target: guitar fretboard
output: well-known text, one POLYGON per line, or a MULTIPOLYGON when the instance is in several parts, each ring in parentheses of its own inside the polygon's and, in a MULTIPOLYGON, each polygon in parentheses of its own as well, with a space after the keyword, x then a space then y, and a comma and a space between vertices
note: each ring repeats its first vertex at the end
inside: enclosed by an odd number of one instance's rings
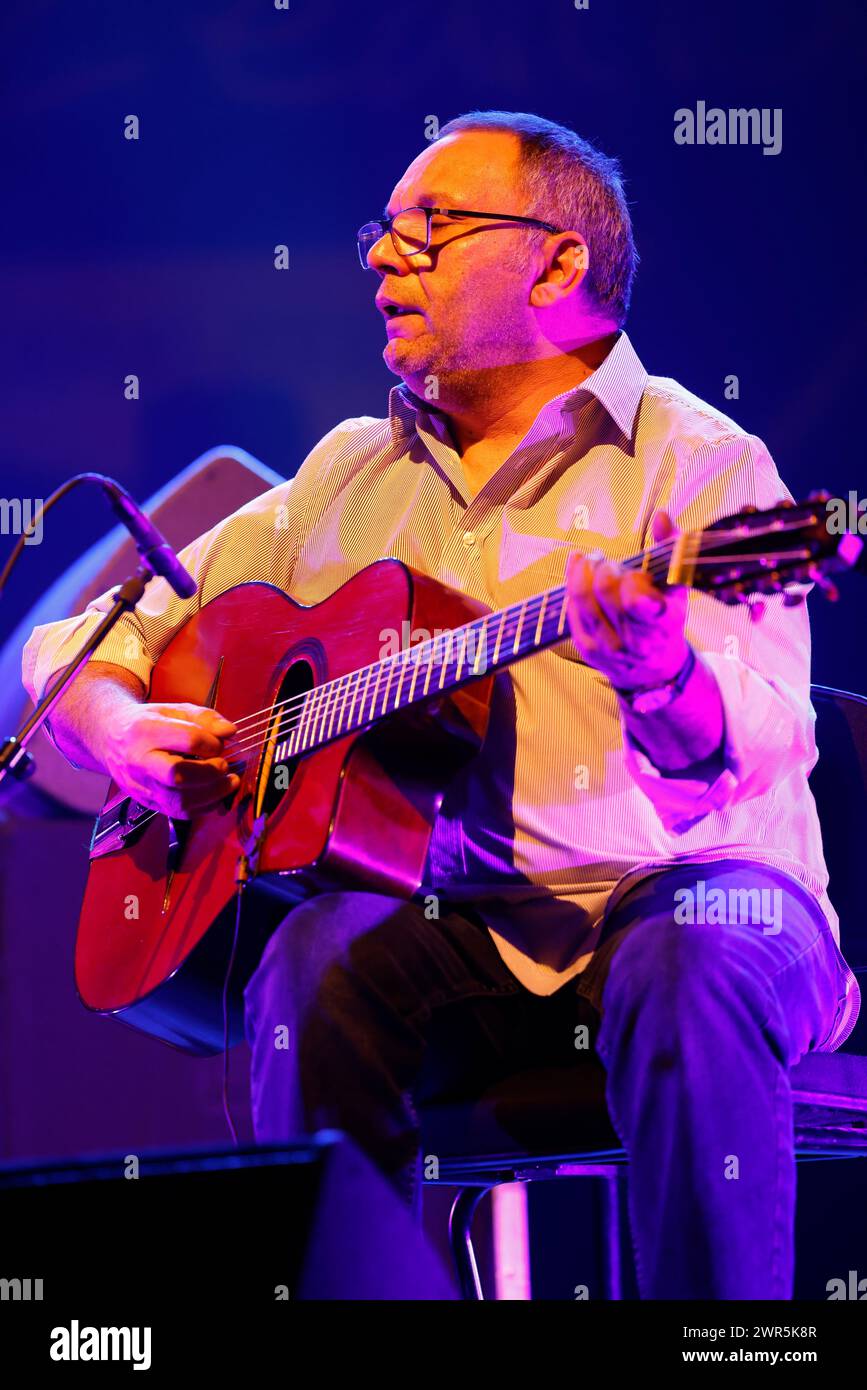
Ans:
POLYGON ((464 683, 504 667, 565 637, 568 599, 564 585, 428 638, 373 664, 339 677, 309 691, 291 713, 292 729, 276 746, 274 763, 286 761, 422 701, 453 690, 464 683))

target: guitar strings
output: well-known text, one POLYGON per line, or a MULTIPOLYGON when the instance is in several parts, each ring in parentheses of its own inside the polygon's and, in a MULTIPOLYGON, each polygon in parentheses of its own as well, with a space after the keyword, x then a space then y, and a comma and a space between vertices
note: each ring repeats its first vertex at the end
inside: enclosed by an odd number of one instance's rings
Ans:
MULTIPOLYGON (((345 706, 352 679, 356 681, 351 707, 360 692, 364 673, 392 662, 384 698, 388 699, 388 690, 395 674, 411 667, 420 667, 433 660, 432 642, 428 641, 384 659, 335 678, 311 689, 254 712, 236 721, 237 732, 227 743, 227 750, 239 754, 264 745, 273 734, 252 743, 237 742, 264 730, 271 722, 275 713, 282 710, 281 731, 286 719, 297 712, 299 721, 289 726, 280 743, 298 728, 305 714, 309 714, 308 725, 313 726, 329 717, 332 722, 339 706, 345 706), (342 682, 346 688, 337 693, 342 682)), ((487 631, 492 619, 499 618, 505 633, 513 616, 521 620, 537 618, 542 606, 564 586, 552 590, 453 630, 453 634, 487 631)), ((647 557, 652 578, 661 578, 659 561, 664 560, 666 572, 668 556, 675 543, 668 540, 648 552, 623 562, 623 568, 634 569, 642 565, 647 557)), ((736 562, 744 557, 737 555, 720 555, 715 552, 710 556, 695 556, 691 562, 697 566, 736 562)), ((729 541, 735 533, 721 531, 713 534, 716 541, 729 541)), ((466 650, 468 643, 464 640, 463 644, 455 643, 455 655, 466 650)), ((362 708, 368 697, 369 678, 361 700, 362 708)), ((449 645, 445 663, 446 668, 452 658, 449 645)), ((378 682, 373 703, 379 698, 378 682)), ((810 559, 808 553, 793 558, 810 559)), ((773 559, 794 557, 784 554, 773 559)))
MULTIPOLYGON (((344 676, 308 691, 252 713, 236 721, 236 728, 240 730, 242 739, 260 730, 270 722, 276 710, 282 707, 297 706, 300 712, 308 698, 322 693, 329 687, 336 689, 338 682, 348 678, 344 676)), ((660 543, 648 551, 622 561, 620 567, 630 570, 643 567, 645 563, 652 578, 663 578, 668 568, 667 563, 660 565, 659 561, 667 561, 679 537, 660 543)), ((512 605, 498 614, 489 615, 502 618, 507 614, 516 613, 533 614, 541 610, 543 600, 548 601, 555 590, 536 596, 522 604, 512 605)), ((744 558, 742 554, 727 556, 714 552, 708 555, 694 555, 690 560, 694 566, 725 563, 736 563, 744 558)), ((751 534, 751 539, 757 539, 774 531, 777 535, 788 529, 801 529, 803 523, 793 518, 792 523, 775 524, 766 528, 755 528, 751 534)), ((406 658, 418 665, 422 664, 416 654, 429 643, 425 643, 396 654, 394 670, 406 658)), ((720 530, 715 532, 703 532, 704 536, 718 543, 736 541, 741 538, 737 532, 720 530)), ((268 740, 267 736, 263 739, 256 739, 251 743, 238 745, 235 749, 235 754, 246 753, 263 746, 268 740)), ((148 815, 137 822, 137 830, 145 825, 156 816, 164 813, 150 810, 148 815)), ((772 557, 776 561, 793 559, 791 553, 782 552, 772 557)), ((480 626, 487 620, 483 618, 463 626, 467 631, 475 625, 480 626)), ((794 558, 808 560, 813 558, 810 552, 803 552, 794 558)), ((237 741, 237 733, 228 742, 227 747, 237 741)), ((372 663, 371 667, 360 669, 365 670, 383 663, 372 663)), ((245 767, 248 759, 244 759, 240 766, 245 767)), ((561 604, 565 602, 566 596, 565 591, 561 604)), ((766 563, 771 557, 764 556, 766 563)), ((349 677, 360 673, 352 672, 349 677)))
MULTIPOLYGON (((631 556, 621 562, 622 569, 629 570, 640 569, 647 561, 647 568, 654 579, 664 577, 660 571, 667 571, 671 553, 679 538, 675 537, 658 543, 639 555, 631 556)), ((302 695, 296 695, 286 701, 278 701, 273 705, 257 710, 233 722, 244 733, 251 733, 251 728, 247 728, 252 721, 258 720, 258 726, 266 722, 274 710, 296 703, 301 703, 314 691, 304 691, 302 695), (259 716, 266 716, 264 720, 259 716)), ((712 548, 709 555, 697 555, 692 557, 691 563, 695 566, 707 566, 707 564, 736 563, 743 559, 743 555, 720 555, 712 548)), ((756 527, 750 534, 750 538, 756 539, 768 535, 788 530, 801 530, 803 523, 801 519, 788 524, 775 523, 766 527, 756 527)), ((738 531, 720 531, 700 531, 705 539, 710 538, 715 544, 743 539, 738 531)), ((504 613, 514 612, 522 606, 515 603, 498 613, 490 614, 490 617, 502 617, 504 613)), ((544 595, 536 595, 531 599, 525 600, 525 607, 550 596, 556 589, 544 595)), ((767 560, 794 559, 790 552, 777 556, 763 556, 767 560)), ((315 691, 324 691, 332 682, 327 682, 323 685, 314 686, 315 691)), ((809 553, 804 552, 802 556, 795 556, 795 559, 810 559, 809 553)), ((474 623, 480 626, 490 619, 475 619, 474 623)), ((470 628, 473 624, 464 624, 464 628, 470 628)), ((687 532, 692 538, 696 532, 687 532)), ((339 677, 335 680, 345 680, 346 677, 339 677)), ((398 657, 405 653, 396 653, 398 657)), ((461 631, 460 627, 453 631, 461 631)), ((417 647, 409 651, 417 651, 417 647)), ((368 666, 360 669, 367 670, 368 666)))
MULTIPOLYGON (((247 719, 256 719, 259 714, 265 715, 256 724, 242 729, 241 738, 260 733, 270 723, 275 712, 282 709, 279 739, 275 733, 235 746, 238 735, 227 741, 226 752, 242 753, 260 747, 273 738, 282 743, 302 726, 306 715, 309 730, 328 719, 332 723, 339 710, 343 714, 350 691, 350 683, 355 680, 355 688, 349 703, 352 711, 361 690, 363 675, 379 667, 386 675, 385 686, 381 689, 381 676, 374 685, 371 699, 369 675, 359 702, 360 712, 370 699, 370 713, 353 727, 359 727, 373 719, 376 704, 381 700, 383 705, 378 717, 385 715, 387 703, 397 674, 397 692, 401 691, 404 674, 409 670, 422 670, 426 665, 433 668, 437 643, 443 645, 440 639, 429 640, 336 678, 251 715, 247 719), (296 714, 300 717, 287 727, 286 720, 296 714)), ((493 617, 499 619, 504 633, 508 631, 512 619, 517 620, 515 635, 528 619, 530 627, 562 585, 553 590, 501 611, 452 630, 445 644, 445 656, 441 663, 444 671, 454 660, 456 669, 463 665, 469 646, 468 639, 471 633, 484 633, 484 641, 489 640, 488 625, 493 617)), ((545 620, 555 613, 558 602, 561 617, 567 594, 563 591, 562 596, 554 601, 545 620)), ((438 690, 430 690, 418 699, 435 698, 438 690)), ((402 706, 395 704, 391 712, 402 706)))
MULTIPOLYGON (((260 721, 257 729, 247 728, 243 731, 245 736, 256 732, 271 721, 274 711, 284 706, 299 706, 302 713, 304 704, 309 697, 314 697, 332 689, 336 690, 339 681, 348 678, 344 676, 331 681, 286 701, 278 702, 273 706, 257 713, 266 715, 265 719, 260 721)), ((265 746, 270 739, 275 739, 275 733, 262 738, 256 737, 250 742, 236 747, 230 755, 230 744, 235 742, 236 736, 227 741, 226 753, 230 766, 246 768, 248 759, 244 758, 239 762, 237 754, 249 753, 265 746)), ((375 665, 383 665, 389 660, 394 662, 394 671, 400 664, 407 665, 405 658, 412 658, 413 654, 432 644, 426 642, 417 646, 398 653, 393 658, 387 659, 383 662, 372 663, 370 667, 360 668, 360 672, 349 673, 350 676, 359 675, 366 670, 372 670, 375 665)), ((546 594, 535 596, 524 605, 524 615, 530 612, 531 606, 541 611, 543 599, 550 599, 550 593, 558 591, 556 589, 546 594)), ((149 809, 148 815, 141 817, 136 823, 137 832, 157 816, 164 813, 149 809)), ((320 716, 318 707, 309 722, 314 726, 321 716, 324 721, 324 713, 320 716)), ((510 608, 503 610, 501 614, 491 615, 500 617, 518 609, 519 605, 515 605, 510 608)), ((374 719, 373 711, 358 727, 363 727, 364 723, 369 722, 374 719)), ((291 733, 300 726, 296 724, 287 732, 291 733)), ((257 715, 250 715, 247 720, 254 719, 257 715)), ((469 624, 464 626, 467 630, 473 624, 469 624)), ((566 596, 564 591, 561 608, 566 596)), ((312 749, 301 750, 304 752, 313 751, 312 749)), ((280 723, 281 727, 284 721, 281 717, 280 723)), ((480 623, 482 619, 478 619, 474 622, 480 623)), ((368 697, 366 690, 364 700, 368 697)), ((463 629, 455 629, 456 633, 463 629)), ((279 742, 286 741, 282 737, 279 742)), ((326 708, 329 701, 325 700, 326 708)), ((418 660, 417 665, 423 664, 418 660)), ((241 721, 237 721, 240 728, 241 721)), ((532 654, 529 652, 524 655, 532 654)))
MULTIPOLYGON (((351 709, 361 690, 364 675, 380 667, 386 678, 383 690, 381 677, 372 687, 370 675, 359 701, 359 709, 369 702, 372 693, 371 708, 381 699, 386 702, 397 674, 399 691, 405 671, 434 665, 437 644, 445 648, 441 666, 445 671, 454 660, 456 667, 463 665, 469 645, 470 632, 484 633, 487 641, 490 636, 482 618, 453 630, 444 644, 441 639, 428 640, 371 664, 335 678, 300 694, 281 701, 238 722, 242 738, 261 732, 271 721, 274 713, 283 710, 280 720, 281 736, 278 741, 282 742, 300 727, 304 715, 308 714, 308 725, 312 727, 328 718, 333 719, 340 707, 343 713, 350 691, 350 683, 355 680, 355 689, 350 705, 351 709), (287 726, 285 721, 298 713, 298 722, 287 726), (258 720, 250 726, 249 720, 258 720)), ((503 617, 534 621, 543 608, 542 597, 550 602, 551 593, 526 602, 521 614, 511 609, 490 616, 500 619, 505 633, 510 622, 502 623, 503 617)), ((243 752, 264 745, 268 738, 235 746, 238 734, 227 740, 226 751, 243 752)), ((433 698, 438 693, 434 690, 426 693, 433 698)), ((560 602, 561 611, 566 595, 560 602)))
MULTIPOLYGON (((226 751, 234 756, 263 747, 271 740, 282 744, 303 725, 305 715, 317 747, 332 739, 317 740, 315 726, 329 720, 329 730, 339 712, 337 737, 343 736, 340 727, 348 696, 351 711, 361 690, 363 675, 379 666, 388 672, 383 693, 377 680, 367 719, 361 717, 353 727, 358 728, 375 717, 375 706, 381 697, 383 704, 378 717, 384 717, 395 675, 399 676, 397 688, 400 692, 405 671, 434 664, 435 643, 426 641, 382 660, 340 676, 245 717, 235 725, 241 731, 227 741, 226 751), (279 721, 279 729, 258 737, 271 724, 276 711, 283 711, 279 721), (297 714, 297 721, 287 725, 286 720, 297 714), (256 734, 250 742, 237 742, 256 734), (352 680, 356 685, 351 694, 352 680)), ((456 669, 463 663, 468 647, 467 640, 452 642, 452 638, 472 632, 483 632, 486 640, 491 619, 500 618, 502 630, 498 638, 508 631, 511 618, 517 618, 521 627, 526 619, 533 621, 555 594, 563 590, 562 598, 554 600, 560 604, 560 618, 567 596, 562 585, 553 590, 452 630, 442 665, 445 670, 456 657, 456 669)), ((696 566, 738 562, 742 555, 715 554, 697 557, 691 562, 696 566)), ((763 557, 768 564, 795 559, 810 560, 810 552, 803 551, 796 554, 785 552, 763 557)), ((358 705, 361 712, 369 698, 370 676, 358 705)), ((295 751, 293 757, 313 749, 303 748, 295 751)), ((434 698, 437 693, 428 691, 422 698, 434 698)), ((390 713, 403 707, 395 703, 390 713)))
MULTIPOLYGON (((301 707, 313 696, 333 692, 339 682, 362 674, 378 665, 386 665, 390 660, 395 663, 394 670, 407 656, 412 659, 407 664, 423 664, 417 654, 432 646, 432 642, 425 642, 396 654, 325 683, 310 690, 251 713, 234 722, 242 737, 260 729, 269 722, 274 712, 281 708, 288 713, 291 706, 301 707)), ((479 631, 494 618, 537 617, 543 602, 549 602, 552 594, 565 587, 561 585, 548 592, 509 606, 500 612, 476 619, 453 630, 455 634, 472 630, 479 631)), ((668 541, 662 543, 651 551, 623 562, 623 567, 633 569, 641 566, 646 558, 657 571, 652 577, 660 578, 658 562, 664 558, 667 562, 669 552, 673 549, 674 542, 668 541)), ((237 739, 237 733, 228 741, 229 745, 237 739)))

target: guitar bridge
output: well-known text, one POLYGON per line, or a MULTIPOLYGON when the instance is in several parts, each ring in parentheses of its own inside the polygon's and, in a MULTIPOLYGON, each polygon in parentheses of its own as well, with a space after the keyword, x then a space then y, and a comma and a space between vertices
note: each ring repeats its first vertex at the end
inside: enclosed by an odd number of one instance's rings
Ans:
POLYGON ((156 813, 131 798, 124 798, 108 809, 104 809, 97 817, 92 834, 89 851, 89 858, 94 859, 124 848, 133 842, 145 824, 151 820, 156 813))

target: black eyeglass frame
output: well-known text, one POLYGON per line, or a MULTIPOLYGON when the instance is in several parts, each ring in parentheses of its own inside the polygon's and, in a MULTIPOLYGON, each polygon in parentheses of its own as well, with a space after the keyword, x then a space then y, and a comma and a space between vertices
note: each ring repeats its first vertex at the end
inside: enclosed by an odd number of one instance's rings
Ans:
POLYGON ((433 215, 470 217, 499 221, 508 221, 541 228, 553 235, 562 230, 551 223, 527 216, 476 211, 464 209, 430 207, 418 205, 400 210, 395 216, 385 215, 362 225, 357 234, 357 247, 363 271, 371 269, 367 260, 370 248, 388 232, 391 237, 396 254, 403 256, 411 256, 422 254, 429 249, 432 229, 431 224, 433 215), (399 251, 394 239, 393 224, 396 218, 409 211, 423 211, 426 215, 426 238, 424 246, 410 252, 399 251), (365 230, 377 226, 381 228, 380 235, 371 241, 367 254, 362 250, 361 235, 365 230))

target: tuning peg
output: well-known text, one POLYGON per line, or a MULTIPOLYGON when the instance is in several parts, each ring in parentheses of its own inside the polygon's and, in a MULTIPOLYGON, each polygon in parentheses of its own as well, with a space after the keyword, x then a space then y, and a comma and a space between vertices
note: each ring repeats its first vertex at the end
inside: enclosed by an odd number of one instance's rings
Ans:
POLYGON ((839 591, 832 581, 831 582, 819 567, 811 566, 809 572, 810 579, 824 592, 829 601, 837 601, 839 598, 839 591))

